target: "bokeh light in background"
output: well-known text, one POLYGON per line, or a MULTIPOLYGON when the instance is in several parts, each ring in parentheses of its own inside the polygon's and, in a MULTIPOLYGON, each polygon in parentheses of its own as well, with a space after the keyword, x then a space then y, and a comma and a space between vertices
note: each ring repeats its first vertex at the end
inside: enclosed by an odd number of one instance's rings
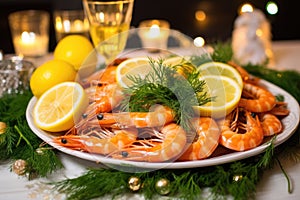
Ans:
MULTIPOLYGON (((239 0, 235 1, 213 0, 191 0, 187 1, 171 0, 160 1, 162 0, 141 1, 135 0, 134 12, 132 20, 132 26, 137 28, 141 21, 151 19, 161 19, 170 22, 170 28, 177 30, 193 38, 200 36, 204 38, 206 45, 218 41, 226 41, 231 38, 234 25, 234 21, 240 13, 242 7, 243 12, 251 11, 253 9, 261 9, 270 21, 272 30, 272 38, 274 41, 279 40, 300 40, 300 29, 294 28, 300 26, 298 11, 299 7, 296 1, 280 0, 239 0)), ((35 0, 1 0, 0 3, 0 27, 1 37, 0 39, 1 49, 8 53, 13 53, 13 47, 7 19, 9 13, 16 10, 33 9, 40 9, 52 12, 56 9, 75 9, 82 5, 82 0, 45 0, 41 1, 35 0)), ((50 42, 49 51, 53 50, 56 44, 55 33, 54 27, 50 27, 50 42)), ((52 18, 50 20, 56 20, 52 18)))
POLYGON ((197 21, 204 21, 206 19, 206 15, 204 11, 200 10, 198 10, 197 12, 196 10, 195 17, 197 21))
POLYGON ((278 7, 276 3, 271 1, 266 4, 266 8, 267 12, 271 15, 274 15, 278 13, 278 7))
POLYGON ((238 11, 239 15, 240 14, 247 12, 253 12, 253 8, 254 9, 252 5, 249 3, 245 3, 241 5, 239 10, 238 11))
POLYGON ((200 37, 196 37, 194 40, 194 45, 197 47, 203 47, 205 45, 205 41, 204 38, 199 36, 200 37))

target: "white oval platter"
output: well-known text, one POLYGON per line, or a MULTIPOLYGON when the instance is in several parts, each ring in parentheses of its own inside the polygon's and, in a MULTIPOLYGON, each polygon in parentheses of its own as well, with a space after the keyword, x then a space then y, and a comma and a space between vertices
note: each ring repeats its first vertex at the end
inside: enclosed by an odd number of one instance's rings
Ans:
MULTIPOLYGON (((44 141, 58 150, 76 157, 87 160, 92 161, 103 164, 108 166, 123 167, 137 169, 160 169, 162 168, 173 169, 194 168, 211 166, 223 164, 251 157, 259 154, 265 151, 270 144, 269 142, 266 142, 257 147, 250 150, 245 151, 241 152, 235 152, 222 155, 201 160, 192 161, 172 162, 155 163, 145 162, 127 161, 116 159, 111 158, 100 155, 92 154, 80 151, 73 150, 63 147, 57 145, 51 140, 56 136, 51 133, 46 132, 36 127, 33 121, 32 112, 34 106, 37 100, 34 96, 30 101, 27 108, 26 112, 26 116, 29 126, 34 133, 44 141)), ((284 90, 269 82, 261 80, 261 84, 265 86, 275 95, 279 94, 284 96, 285 103, 287 102, 290 113, 287 117, 283 118, 282 122, 284 126, 283 132, 278 135, 274 141, 274 145, 277 146, 289 139, 296 130, 299 124, 299 105, 297 101, 288 93, 284 90)))

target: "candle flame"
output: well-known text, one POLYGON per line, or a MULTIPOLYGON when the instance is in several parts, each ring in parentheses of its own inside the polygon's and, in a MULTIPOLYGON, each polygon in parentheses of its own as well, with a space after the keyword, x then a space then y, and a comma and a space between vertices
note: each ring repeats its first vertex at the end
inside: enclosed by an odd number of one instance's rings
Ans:
POLYGON ((34 43, 35 41, 36 36, 35 33, 31 32, 24 31, 21 35, 21 38, 22 42, 29 44, 30 43, 34 43))
POLYGON ((65 32, 70 32, 71 28, 71 24, 70 20, 64 20, 63 23, 63 25, 65 32))
POLYGON ((98 20, 102 23, 104 23, 105 18, 105 14, 102 12, 98 13, 100 14, 96 13, 98 14, 98 18, 101 20, 98 20))
POLYGON ((63 28, 62 21, 60 17, 56 17, 55 20, 55 22, 56 30, 61 31, 63 28))
POLYGON ((160 28, 157 24, 153 24, 150 28, 149 32, 149 36, 153 38, 158 37, 160 34, 160 28))

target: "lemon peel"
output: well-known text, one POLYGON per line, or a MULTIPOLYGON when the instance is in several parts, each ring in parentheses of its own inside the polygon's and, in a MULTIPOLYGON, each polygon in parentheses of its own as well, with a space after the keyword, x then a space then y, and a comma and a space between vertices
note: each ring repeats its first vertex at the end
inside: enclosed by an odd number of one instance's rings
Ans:
POLYGON ((225 76, 211 75, 200 76, 200 79, 205 80, 206 84, 205 91, 212 97, 216 98, 212 101, 200 106, 194 106, 194 111, 201 116, 209 116, 215 118, 220 118, 224 117, 231 112, 236 108, 241 97, 242 90, 237 82, 232 79, 225 76))
POLYGON ((82 87, 79 83, 75 82, 63 82, 51 88, 44 93, 42 95, 37 101, 34 107, 33 112, 33 116, 34 122, 36 126, 43 130, 51 132, 59 132, 67 130, 74 126, 75 123, 77 122, 88 105, 88 99, 87 95, 82 87))

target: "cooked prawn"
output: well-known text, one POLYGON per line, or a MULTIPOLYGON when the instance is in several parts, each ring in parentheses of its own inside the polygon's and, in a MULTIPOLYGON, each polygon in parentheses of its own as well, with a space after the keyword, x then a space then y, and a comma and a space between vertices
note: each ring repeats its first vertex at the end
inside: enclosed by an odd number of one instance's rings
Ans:
POLYGON ((182 127, 174 123, 166 124, 160 131, 153 128, 152 136, 156 138, 148 139, 139 139, 132 145, 123 149, 123 150, 116 154, 113 154, 112 157, 127 160, 141 161, 152 162, 161 162, 173 160, 177 159, 184 150, 187 140, 186 133, 182 127))
POLYGON ((249 111, 245 111, 246 123, 239 126, 236 121, 238 118, 239 111, 235 110, 235 111, 231 113, 220 123, 221 135, 220 140, 220 144, 230 149, 237 151, 242 151, 251 149, 260 145, 264 138, 263 131, 261 127, 260 122, 257 115, 253 118, 250 113, 249 111), (233 124, 231 123, 234 122, 233 124))
POLYGON ((219 143, 220 131, 218 126, 214 119, 207 117, 202 117, 198 118, 195 118, 191 121, 194 127, 196 132, 196 136, 194 141, 189 146, 185 152, 180 156, 178 160, 197 160, 206 158, 210 156, 214 151, 217 147, 219 143))
POLYGON ((152 110, 154 111, 146 112, 129 112, 103 113, 99 114, 98 121, 98 122, 101 126, 105 126, 109 125, 110 126, 113 124, 118 124, 128 126, 134 126, 138 128, 162 126, 171 122, 174 120, 174 116, 173 112, 170 108, 163 106, 154 106, 156 107, 152 110))
POLYGON ((106 84, 115 83, 116 81, 115 77, 116 71, 117 66, 112 66, 108 67, 104 68, 106 69, 102 69, 98 71, 97 71, 83 81, 83 84, 87 86, 98 84, 106 84))
POLYGON ((265 113, 263 114, 262 114, 260 118, 261 124, 263 130, 264 136, 272 136, 272 135, 280 133, 282 130, 283 129, 281 121, 274 115, 273 114, 265 113))
POLYGON ((101 84, 106 84, 115 83, 116 81, 116 69, 118 65, 122 62, 128 58, 118 58, 111 63, 105 68, 97 71, 85 79, 83 80, 81 84, 86 87, 88 87, 92 85, 101 84))
POLYGON ((124 96, 123 95, 122 89, 118 87, 117 83, 113 83, 111 84, 106 84, 94 86, 85 89, 85 90, 88 95, 90 103, 91 103, 90 107, 94 107, 95 112, 99 113, 102 112, 109 112, 114 108, 120 103, 124 96))
POLYGON ((251 112, 266 112, 271 110, 276 104, 276 99, 274 95, 267 90, 261 87, 248 83, 244 83, 244 85, 243 90, 244 90, 252 95, 253 95, 254 99, 250 99, 242 98, 240 99, 239 106, 251 112))
POLYGON ((269 113, 270 113, 277 116, 285 116, 289 115, 290 111, 287 108, 287 104, 288 103, 279 101, 277 102, 276 103, 276 104, 274 108, 271 108, 273 109, 268 112, 269 113))
POLYGON ((242 78, 244 82, 249 83, 256 84, 254 85, 258 84, 259 80, 259 78, 253 76, 248 73, 244 68, 232 61, 228 61, 227 63, 233 67, 238 71, 242 78))
POLYGON ((103 129, 95 134, 96 133, 92 131, 89 135, 66 135, 57 137, 53 139, 54 143, 61 146, 75 150, 78 150, 86 152, 106 155, 119 150, 126 146, 131 144, 136 141, 137 136, 138 132, 136 128, 128 128, 126 129, 121 129, 109 131, 108 129, 103 129))

